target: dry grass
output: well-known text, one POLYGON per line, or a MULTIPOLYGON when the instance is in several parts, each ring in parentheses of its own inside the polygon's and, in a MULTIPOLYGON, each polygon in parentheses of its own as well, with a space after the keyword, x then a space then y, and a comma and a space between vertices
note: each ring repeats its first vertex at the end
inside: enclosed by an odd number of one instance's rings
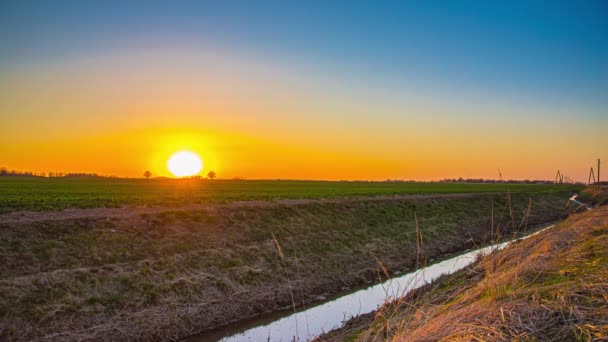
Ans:
POLYGON ((608 188, 604 187, 598 188, 592 187, 588 187, 581 192, 579 198, 584 201, 590 204, 599 206, 608 205, 608 188))
POLYGON ((430 285, 380 309, 374 317, 360 318, 358 323, 348 324, 346 329, 326 336, 322 340, 395 341, 554 341, 560 340, 583 341, 608 341, 608 207, 601 207, 591 211, 575 215, 555 227, 529 239, 512 245, 505 250, 493 253, 483 258, 472 267, 451 276, 447 276, 430 285))

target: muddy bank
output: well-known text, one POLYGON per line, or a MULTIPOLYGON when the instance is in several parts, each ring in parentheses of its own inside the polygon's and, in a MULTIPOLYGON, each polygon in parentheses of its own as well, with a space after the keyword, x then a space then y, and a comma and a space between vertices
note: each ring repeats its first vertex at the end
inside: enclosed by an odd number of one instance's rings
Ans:
POLYGON ((260 314, 310 302, 352 287, 378 280, 378 263, 384 265, 389 273, 411 269, 416 261, 416 231, 414 220, 415 213, 423 236, 424 257, 429 259, 461 250, 489 240, 491 222, 499 223, 503 234, 532 225, 560 219, 566 215, 565 204, 569 193, 512 194, 510 206, 506 194, 488 194, 371 198, 323 201, 273 202, 256 205, 235 204, 164 209, 112 216, 75 217, 28 220, 5 220, 0 223, 0 261, 2 265, 0 284, 0 335, 1 339, 24 340, 40 338, 48 340, 137 339, 160 340, 177 339, 260 314), (281 248, 283 258, 278 255, 273 233, 281 248), (531 200, 531 215, 525 216, 531 200))

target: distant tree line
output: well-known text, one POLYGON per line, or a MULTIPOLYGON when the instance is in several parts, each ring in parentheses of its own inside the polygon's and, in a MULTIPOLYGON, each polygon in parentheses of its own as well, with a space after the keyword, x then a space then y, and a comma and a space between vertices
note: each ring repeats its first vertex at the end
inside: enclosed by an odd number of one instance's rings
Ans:
MULTIPOLYGON (((0 177, 5 176, 36 177, 49 177, 53 178, 57 177, 68 178, 89 178, 93 177, 102 178, 118 178, 114 176, 105 176, 94 173, 74 173, 52 172, 45 173, 43 172, 38 173, 26 171, 10 170, 5 167, 0 167, 0 177)), ((503 180, 476 178, 464 178, 448 178, 436 181, 428 181, 431 183, 488 183, 492 184, 496 183, 513 184, 555 184, 555 181, 547 180, 503 180)), ((410 180, 387 179, 383 182, 414 183, 427 183, 425 182, 410 180)), ((218 177, 214 171, 210 171, 207 175, 207 179, 212 180, 218 177)), ((148 179, 153 175, 150 171, 145 171, 143 176, 148 179)), ((184 177, 190 179, 204 179, 199 175, 186 177, 184 177)), ((585 184, 582 182, 578 182, 570 181, 569 184, 585 184)), ((243 177, 235 177, 236 180, 243 180, 243 177)), ((600 185, 608 185, 608 182, 604 181, 600 185)), ((352 182, 350 181, 344 180, 341 182, 352 182)))
POLYGON ((88 178, 92 177, 103 178, 115 178, 113 177, 104 176, 94 173, 66 173, 62 175, 64 176, 58 176, 56 177, 73 178, 88 178))
MULTIPOLYGON (((498 179, 468 178, 464 178, 447 178, 439 180, 424 181, 408 180, 391 179, 387 179, 383 182, 408 183, 473 183, 480 184, 478 183, 499 184, 556 184, 556 181, 546 180, 508 180, 498 179)), ((582 182, 577 182, 570 179, 569 181, 563 183, 574 184, 586 184, 582 182)))
MULTIPOLYGON (((461 177, 456 179, 452 178, 443 179, 437 182, 448 183, 492 183, 525 184, 555 184, 555 181, 545 180, 503 180, 476 178, 469 178, 465 179, 461 177)), ((576 182, 571 180, 567 183, 574 184, 585 184, 581 182, 576 182)))
MULTIPOLYGON (((0 167, 0 177, 18 176, 21 177, 37 177, 60 178, 119 178, 115 176, 108 176, 100 175, 96 173, 75 173, 53 172, 47 172, 49 173, 42 172, 36 173, 36 172, 13 170, 15 169, 9 169, 5 167, 0 167)), ((217 175, 215 171, 208 171, 206 178, 210 180, 216 179, 217 175)), ((144 178, 148 179, 152 177, 152 172, 148 170, 143 173, 144 178)), ((183 178, 192 179, 205 179, 199 175, 194 176, 186 177, 183 178)))
POLYGON ((206 179, 208 180, 212 180, 216 178, 217 177, 215 172, 214 171, 210 171, 207 175, 206 177, 199 175, 188 176, 180 177, 180 179, 187 179, 202 180, 206 179))
POLYGON ((32 177, 46 177, 46 173, 38 173, 23 171, 14 170, 10 170, 5 167, 1 167, 3 168, 0 168, 0 176, 11 176, 32 177))
POLYGON ((105 178, 116 178, 109 176, 105 176, 94 173, 75 173, 53 172, 47 172, 49 173, 41 172, 35 172, 14 170, 10 170, 5 167, 0 167, 0 177, 7 176, 32 177, 38 177, 61 178, 86 178, 90 177, 105 178))

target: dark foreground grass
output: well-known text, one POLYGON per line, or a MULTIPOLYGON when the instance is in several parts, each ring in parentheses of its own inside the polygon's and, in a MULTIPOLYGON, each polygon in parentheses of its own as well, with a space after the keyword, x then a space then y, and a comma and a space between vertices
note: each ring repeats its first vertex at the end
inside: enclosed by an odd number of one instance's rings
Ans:
POLYGON ((539 192, 581 189, 577 185, 523 184, 419 183, 393 182, 347 182, 272 180, 193 180, 159 179, 81 178, 54 178, 0 177, 0 213, 22 210, 48 211, 69 208, 82 208, 113 207, 127 205, 159 205, 178 206, 182 204, 255 200, 271 200, 309 198, 332 198, 346 196, 364 196, 410 194, 490 192, 539 192))

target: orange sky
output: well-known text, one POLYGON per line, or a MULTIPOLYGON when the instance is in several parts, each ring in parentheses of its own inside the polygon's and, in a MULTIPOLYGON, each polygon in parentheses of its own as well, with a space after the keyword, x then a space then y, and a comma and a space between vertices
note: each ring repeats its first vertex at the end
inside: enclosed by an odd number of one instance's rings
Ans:
POLYGON ((454 177, 498 178, 499 167, 505 179, 552 179, 558 168, 571 177, 584 181, 595 158, 606 152, 608 119, 571 116, 572 109, 514 101, 495 95, 475 96, 455 90, 445 93, 408 92, 404 87, 358 83, 351 76, 332 77, 320 70, 290 66, 254 55, 245 57, 238 52, 216 50, 210 55, 191 47, 179 49, 180 53, 169 53, 145 47, 104 51, 89 59, 77 58, 48 61, 39 65, 23 65, 4 70, 0 85, 0 166, 37 172, 86 172, 139 178, 147 169, 157 176, 170 176, 165 163, 172 152, 185 149, 198 153, 204 161, 203 175, 214 169, 219 177, 325 179, 411 179, 426 180, 454 177), (575 143, 580 137, 594 144, 575 143))

